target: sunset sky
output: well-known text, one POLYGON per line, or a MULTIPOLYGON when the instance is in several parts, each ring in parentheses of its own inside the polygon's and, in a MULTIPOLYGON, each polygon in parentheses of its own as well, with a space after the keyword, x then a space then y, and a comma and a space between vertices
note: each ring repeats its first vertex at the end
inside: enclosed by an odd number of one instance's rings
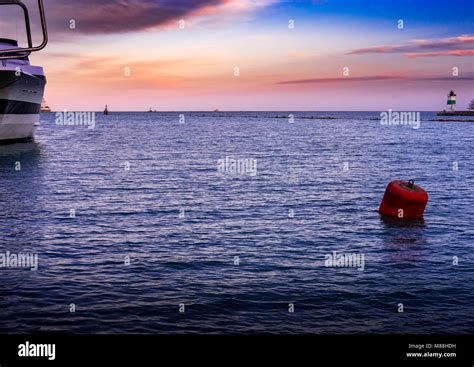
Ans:
MULTIPOLYGON (((48 80, 46 99, 54 110, 101 110, 107 103, 112 111, 140 111, 152 108, 161 111, 186 110, 355 110, 440 110, 445 108, 446 95, 451 88, 457 91, 460 109, 465 109, 474 95, 474 4, 472 0, 431 1, 425 0, 360 1, 352 0, 310 0, 306 1, 264 0, 163 0, 85 0, 78 2, 67 0, 45 0, 50 38, 49 47, 31 57, 32 63, 44 66, 48 80), (453 67, 458 67, 459 75, 453 76, 453 67), (294 30, 289 27, 290 20, 294 20, 294 30), (71 20, 75 20, 75 29, 70 28, 71 20), (403 20, 403 28, 399 30, 399 20, 403 20), (343 74, 345 66, 349 72, 348 77, 343 74), (240 76, 233 75, 237 66, 240 76), (179 28, 182 19, 185 28, 179 28)), ((1 18, 0 37, 12 36, 5 17, 3 12, 1 18)))

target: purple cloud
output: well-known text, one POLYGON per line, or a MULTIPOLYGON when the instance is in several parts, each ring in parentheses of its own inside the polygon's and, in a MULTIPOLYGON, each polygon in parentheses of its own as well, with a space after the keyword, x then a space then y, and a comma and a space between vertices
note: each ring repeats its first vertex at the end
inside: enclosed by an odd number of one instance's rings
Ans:
POLYGON ((376 76, 354 77, 326 78, 316 78, 300 79, 281 81, 275 84, 284 85, 313 84, 327 83, 352 82, 360 82, 383 81, 389 80, 404 81, 451 81, 449 82, 458 81, 474 81, 474 75, 470 74, 466 75, 461 77, 429 76, 383 76, 384 75, 376 76))
POLYGON ((438 40, 416 40, 404 45, 388 46, 388 45, 365 48, 357 49, 350 52, 347 54, 354 55, 369 54, 402 53, 411 58, 416 57, 450 56, 467 56, 472 55, 472 50, 474 46, 474 36, 466 35, 438 40))
POLYGON ((69 31, 70 20, 76 20, 76 32, 87 34, 104 34, 123 33, 146 30, 166 25, 174 21, 197 14, 201 14, 217 6, 228 3, 229 0, 141 0, 83 0, 79 2, 64 0, 52 0, 47 3, 47 15, 49 27, 54 31, 69 31))
POLYGON ((281 84, 285 85, 292 84, 311 84, 322 83, 345 82, 358 82, 363 81, 361 82, 377 81, 393 79, 399 78, 395 76, 368 76, 364 77, 351 77, 329 78, 317 78, 301 79, 281 81, 276 84, 281 84))

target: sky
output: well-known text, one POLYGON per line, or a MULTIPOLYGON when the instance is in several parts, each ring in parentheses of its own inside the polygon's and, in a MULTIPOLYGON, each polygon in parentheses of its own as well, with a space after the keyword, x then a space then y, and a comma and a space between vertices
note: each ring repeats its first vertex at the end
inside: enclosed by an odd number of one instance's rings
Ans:
MULTIPOLYGON (((470 0, 390 0, 200 0, 83 0, 78 2, 67 0, 45 0, 50 42, 45 50, 31 55, 31 63, 44 67, 47 78, 46 101, 55 110, 100 111, 107 104, 112 111, 144 111, 150 108, 162 111, 252 110, 315 111, 384 111, 388 109, 410 111, 437 111, 445 108, 447 93, 453 88, 458 96, 458 109, 465 109, 474 95, 474 2, 470 0)), ((3 11, 0 15, 0 37, 21 37, 21 18, 12 25, 13 15, 3 11)), ((37 25, 34 21, 35 41, 41 43, 37 25)), ((33 9, 36 1, 27 0, 33 9)))

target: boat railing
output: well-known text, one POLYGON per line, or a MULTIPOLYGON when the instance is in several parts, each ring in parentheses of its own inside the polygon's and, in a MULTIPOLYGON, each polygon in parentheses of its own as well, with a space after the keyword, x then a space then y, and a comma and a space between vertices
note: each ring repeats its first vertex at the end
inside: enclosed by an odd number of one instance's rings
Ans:
POLYGON ((43 42, 38 46, 33 46, 29 14, 27 6, 23 2, 19 0, 0 0, 0 5, 16 5, 22 8, 25 20, 26 31, 27 35, 28 47, 24 48, 16 48, 4 50, 0 50, 0 60, 11 59, 23 59, 28 56, 33 52, 41 50, 47 45, 48 41, 48 35, 45 16, 43 0, 38 0, 39 12, 43 36, 43 42))

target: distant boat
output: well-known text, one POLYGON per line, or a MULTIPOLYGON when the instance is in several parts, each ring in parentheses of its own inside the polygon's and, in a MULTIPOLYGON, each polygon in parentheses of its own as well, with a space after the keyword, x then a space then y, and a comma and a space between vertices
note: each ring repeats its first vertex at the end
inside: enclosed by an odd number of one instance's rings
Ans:
POLYGON ((40 109, 41 114, 42 113, 51 113, 52 111, 50 107, 46 104, 46 101, 43 97, 40 109))
POLYGON ((148 112, 151 113, 156 113, 157 112, 156 108, 155 110, 152 110, 151 106, 148 112))
POLYGON ((105 115, 109 115, 109 112, 107 104, 105 107, 104 114, 105 115))
POLYGON ((220 112, 220 110, 219 109, 215 109, 214 112, 220 112))

